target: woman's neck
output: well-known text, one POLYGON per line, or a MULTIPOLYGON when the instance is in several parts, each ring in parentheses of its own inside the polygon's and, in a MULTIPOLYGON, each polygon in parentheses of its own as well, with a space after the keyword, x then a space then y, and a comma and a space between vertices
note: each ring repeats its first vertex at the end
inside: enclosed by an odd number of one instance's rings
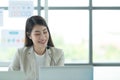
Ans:
POLYGON ((46 49, 45 47, 40 47, 32 46, 34 47, 34 51, 39 55, 43 55, 46 49))

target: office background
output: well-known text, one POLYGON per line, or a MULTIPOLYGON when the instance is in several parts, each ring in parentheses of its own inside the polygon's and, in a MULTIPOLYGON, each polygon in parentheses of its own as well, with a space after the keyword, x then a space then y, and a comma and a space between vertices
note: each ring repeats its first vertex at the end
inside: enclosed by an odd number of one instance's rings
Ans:
MULTIPOLYGON (((107 80, 105 79, 112 80, 119 80, 120 78, 118 74, 120 73, 120 44, 119 46, 120 40, 120 21, 119 23, 120 15, 120 1, 118 0, 15 0, 18 1, 32 1, 34 6, 32 15, 39 15, 43 16, 46 20, 50 29, 53 39, 54 43, 55 41, 55 46, 64 50, 65 56, 65 64, 66 66, 70 66, 77 65, 75 66, 84 65, 89 65, 89 64, 94 66, 94 80, 107 80)), ((6 70, 6 68, 9 64, 13 57, 17 48, 23 46, 22 41, 21 43, 19 42, 23 40, 24 35, 23 35, 25 24, 27 17, 14 17, 10 16, 9 11, 9 1, 11 0, 0 0, 0 8, 3 12, 3 23, 0 27, 0 70, 6 70), (9 35, 8 32, 9 32, 18 36, 21 36, 14 39, 14 35, 9 35), (4 35, 6 34, 7 36, 4 35)))

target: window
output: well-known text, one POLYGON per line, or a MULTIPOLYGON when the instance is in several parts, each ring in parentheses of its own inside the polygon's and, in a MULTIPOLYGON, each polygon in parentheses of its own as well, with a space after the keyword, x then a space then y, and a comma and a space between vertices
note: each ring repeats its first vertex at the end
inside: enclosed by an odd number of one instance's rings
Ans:
POLYGON ((80 6, 88 6, 88 0, 48 0, 48 6, 56 6, 54 7, 58 6, 62 6, 60 7, 67 6, 73 6, 73 7, 77 6, 75 7, 80 6))
POLYGON ((120 62, 120 57, 119 59, 120 53, 119 55, 120 51, 120 45, 119 47, 120 39, 120 29, 119 25, 120 26, 119 22, 120 14, 119 16, 120 12, 119 10, 94 10, 93 13, 93 61, 96 62, 103 63, 107 62, 109 63, 113 62, 117 63, 115 62, 120 62))
POLYGON ((89 27, 89 22, 88 17, 89 19, 88 10, 50 10, 48 14, 48 22, 53 38, 54 41, 56 45, 56 47, 58 47, 64 50, 66 60, 65 58, 65 62, 67 63, 88 63, 89 55, 88 56, 89 52, 89 29, 88 25, 89 27), (75 15, 77 16, 74 16, 75 15))
POLYGON ((93 2, 93 6, 119 6, 120 5, 120 1, 118 0, 92 0, 93 2))

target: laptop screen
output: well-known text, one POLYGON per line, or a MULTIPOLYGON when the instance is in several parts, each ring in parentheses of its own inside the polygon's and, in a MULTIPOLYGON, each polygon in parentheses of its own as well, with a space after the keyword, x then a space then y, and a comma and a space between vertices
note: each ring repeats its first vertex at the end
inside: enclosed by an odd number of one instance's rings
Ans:
POLYGON ((21 71, 0 71, 0 80, 25 80, 25 74, 21 71))
POLYGON ((82 65, 80 66, 71 66, 57 67, 41 67, 39 71, 39 80, 93 80, 93 66, 89 65, 82 65))

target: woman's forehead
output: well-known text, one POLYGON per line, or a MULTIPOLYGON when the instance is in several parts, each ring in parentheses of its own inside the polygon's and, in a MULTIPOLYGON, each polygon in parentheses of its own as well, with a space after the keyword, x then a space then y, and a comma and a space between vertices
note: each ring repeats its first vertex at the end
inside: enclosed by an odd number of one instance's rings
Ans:
POLYGON ((47 27, 45 26, 39 25, 35 25, 37 26, 34 26, 33 30, 34 32, 38 32, 42 31, 47 30, 47 27))

